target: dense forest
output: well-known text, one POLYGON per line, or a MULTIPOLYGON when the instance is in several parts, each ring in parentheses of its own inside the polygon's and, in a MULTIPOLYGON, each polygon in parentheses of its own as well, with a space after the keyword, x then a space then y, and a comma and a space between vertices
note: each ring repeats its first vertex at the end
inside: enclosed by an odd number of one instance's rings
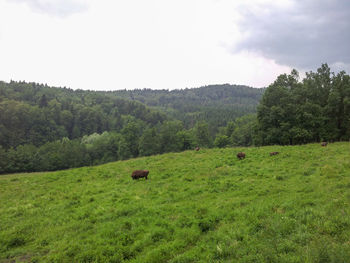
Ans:
POLYGON ((265 89, 258 89, 240 85, 222 84, 224 85, 211 85, 198 88, 188 88, 181 90, 153 90, 149 89, 123 90, 117 90, 110 93, 129 100, 142 102, 146 105, 159 109, 175 119, 181 120, 186 128, 191 128, 199 121, 206 121, 209 125, 212 136, 218 131, 218 127, 226 126, 229 121, 233 121, 237 118, 250 113, 255 113, 257 105, 265 89))
POLYGON ((219 146, 223 147, 232 142, 231 135, 235 125, 233 121, 239 116, 255 111, 262 91, 246 87, 240 87, 224 85, 179 91, 155 91, 145 90, 113 92, 88 91, 49 87, 41 84, 11 81, 10 83, 0 82, 0 173, 53 170, 97 164, 140 156, 192 149, 196 146, 205 147, 219 146), (141 93, 145 93, 144 100, 158 98, 163 104, 146 106, 135 98, 142 98, 141 93), (134 99, 125 98, 124 93, 135 95, 134 99), (168 110, 163 112, 165 96, 168 110), (238 111, 239 106, 243 101, 247 104, 238 111), (238 102, 233 107, 230 103, 234 101, 238 102), (190 99, 189 92, 195 94, 190 99), (215 107, 223 111, 214 111, 215 107), (177 118, 187 114, 186 118, 177 118), (179 96, 183 91, 186 95, 179 96), (190 123, 186 119, 192 118, 190 123), (188 95, 188 100, 183 99, 188 95), (229 114, 232 110, 235 114, 229 114))
POLYGON ((165 114, 150 109, 141 103, 128 101, 120 98, 108 96, 98 92, 67 89, 65 88, 51 88, 46 85, 42 85, 34 83, 15 82, 10 83, 0 82, 0 145, 5 148, 16 147, 19 145, 28 144, 39 146, 49 141, 53 141, 65 137, 72 139, 79 138, 85 135, 107 131, 119 131, 131 121, 141 122, 147 125, 154 125, 159 122, 163 122, 166 118, 165 114))
POLYGON ((16 82, 0 82, 0 173, 53 170, 97 164, 136 157, 187 150, 196 147, 213 147, 267 145, 289 145, 323 141, 350 140, 350 77, 344 72, 333 74, 327 64, 323 64, 316 72, 307 72, 305 78, 300 81, 298 72, 294 70, 289 74, 280 75, 267 89, 254 89, 242 86, 224 85, 208 86, 200 88, 170 91, 166 90, 124 90, 111 92, 74 90, 65 88, 55 88, 34 83, 16 82))

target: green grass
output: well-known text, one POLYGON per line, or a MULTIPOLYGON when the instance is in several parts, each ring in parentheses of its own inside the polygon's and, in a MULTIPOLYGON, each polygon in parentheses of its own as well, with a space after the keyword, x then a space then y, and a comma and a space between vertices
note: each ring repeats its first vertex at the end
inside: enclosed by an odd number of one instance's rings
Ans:
POLYGON ((322 148, 319 144, 297 146, 275 146, 251 148, 202 149, 198 152, 190 151, 129 160, 93 167, 87 167, 56 172, 5 175, 0 177, 0 262, 169 262, 173 263, 198 262, 350 262, 350 143, 335 143, 322 148), (150 169, 149 179, 132 180, 130 176, 133 169, 150 169), (247 156, 244 160, 238 161, 235 154, 243 150, 247 156), (280 155, 268 156, 270 151, 279 151, 280 155))

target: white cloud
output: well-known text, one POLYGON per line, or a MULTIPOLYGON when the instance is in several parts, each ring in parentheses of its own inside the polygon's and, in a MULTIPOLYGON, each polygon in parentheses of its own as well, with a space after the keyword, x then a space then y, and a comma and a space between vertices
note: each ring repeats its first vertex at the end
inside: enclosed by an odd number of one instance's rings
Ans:
POLYGON ((60 17, 33 12, 24 5, 14 5, 4 0, 0 0, 0 79, 7 81, 11 79, 40 82, 58 86, 65 86, 77 89, 101 89, 166 88, 173 89, 223 83, 243 84, 260 87, 270 84, 277 75, 289 71, 288 67, 279 66, 273 60, 255 56, 247 51, 233 54, 226 48, 239 39, 241 34, 235 24, 240 14, 236 11, 236 2, 225 0, 180 0, 176 1, 158 0, 101 1, 93 0, 86 2, 89 8, 83 12, 68 16, 60 17))
POLYGON ((79 13, 84 11, 86 10, 88 6, 87 6, 86 2, 77 0, 12 0, 12 2, 23 3, 29 6, 33 10, 38 12, 47 14, 61 17, 65 17, 75 13, 79 13))

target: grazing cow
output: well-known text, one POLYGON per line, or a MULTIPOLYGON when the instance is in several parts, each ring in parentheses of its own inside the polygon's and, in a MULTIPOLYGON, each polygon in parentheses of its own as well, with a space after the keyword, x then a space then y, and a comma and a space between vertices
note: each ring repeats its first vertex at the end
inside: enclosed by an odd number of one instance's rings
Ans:
POLYGON ((133 171, 131 176, 133 180, 145 177, 146 181, 147 179, 147 175, 148 177, 149 171, 147 170, 137 170, 133 171))
POLYGON ((238 159, 240 160, 245 158, 246 154, 243 152, 239 152, 237 155, 238 159))
POLYGON ((270 152, 270 156, 276 155, 280 153, 278 152, 270 152))
POLYGON ((196 147, 195 150, 198 151, 201 149, 198 147, 196 147))
POLYGON ((321 145, 322 147, 326 147, 328 143, 329 142, 322 142, 321 145))

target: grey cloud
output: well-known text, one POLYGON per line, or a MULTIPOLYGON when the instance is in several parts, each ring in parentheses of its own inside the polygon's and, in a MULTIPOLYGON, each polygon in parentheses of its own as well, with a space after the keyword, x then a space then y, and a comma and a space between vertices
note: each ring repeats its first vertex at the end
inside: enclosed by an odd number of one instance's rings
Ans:
POLYGON ((80 1, 74 0, 14 0, 15 2, 28 4, 27 5, 35 11, 55 16, 64 17, 71 15, 75 13, 79 13, 84 11, 86 10, 88 6, 84 3, 80 1))
POLYGON ((305 69, 312 69, 319 66, 323 63, 339 65, 350 65, 350 1, 346 0, 303 0, 294 0, 292 5, 287 8, 278 7, 271 5, 253 6, 243 6, 240 10, 243 18, 239 24, 240 31, 246 36, 233 48, 233 52, 238 52, 243 50, 252 51, 274 60, 279 64, 305 69))

